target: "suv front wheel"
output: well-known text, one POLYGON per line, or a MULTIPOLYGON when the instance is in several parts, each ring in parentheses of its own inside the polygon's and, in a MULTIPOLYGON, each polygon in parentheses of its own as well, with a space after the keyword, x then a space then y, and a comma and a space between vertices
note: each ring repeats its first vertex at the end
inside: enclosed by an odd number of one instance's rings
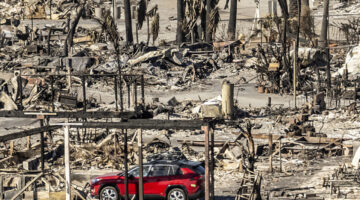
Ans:
POLYGON ((115 187, 111 186, 107 186, 103 188, 100 193, 100 200, 118 200, 118 193, 115 187))
POLYGON ((173 188, 175 189, 171 189, 168 193, 167 198, 167 200, 186 200, 186 195, 184 191, 185 190, 183 190, 179 188, 173 188))

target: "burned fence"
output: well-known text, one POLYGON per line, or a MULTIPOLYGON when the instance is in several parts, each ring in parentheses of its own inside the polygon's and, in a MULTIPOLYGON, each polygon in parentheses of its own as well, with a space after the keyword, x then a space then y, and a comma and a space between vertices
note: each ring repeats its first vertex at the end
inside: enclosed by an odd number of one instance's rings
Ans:
POLYGON ((101 74, 70 74, 72 75, 64 74, 30 75, 22 75, 20 71, 17 71, 9 83, 4 82, 1 86, 2 90, 0 102, 5 110, 24 110, 29 111, 34 110, 38 111, 41 110, 45 112, 54 112, 62 110, 74 110, 78 111, 82 110, 85 112, 89 109, 99 108, 99 101, 102 101, 101 96, 97 98, 92 97, 88 97, 89 86, 95 84, 96 79, 101 79, 108 85, 112 85, 113 89, 113 100, 114 108, 108 107, 117 111, 124 111, 124 95, 127 88, 127 94, 128 110, 136 110, 139 104, 145 105, 145 91, 144 87, 145 83, 143 75, 135 75, 101 74))

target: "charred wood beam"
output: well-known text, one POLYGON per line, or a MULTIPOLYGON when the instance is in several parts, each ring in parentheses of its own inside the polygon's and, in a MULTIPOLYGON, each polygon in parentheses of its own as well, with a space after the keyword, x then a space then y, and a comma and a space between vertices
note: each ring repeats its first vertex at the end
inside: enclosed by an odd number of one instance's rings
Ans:
POLYGON ((4 117, 23 118, 36 118, 40 115, 45 115, 50 118, 127 118, 125 119, 138 117, 138 113, 137 115, 136 112, 85 112, 81 111, 77 112, 49 112, 45 113, 35 112, 12 111, 11 111, 0 111, 0 117, 4 117))
MULTIPOLYGON (((131 120, 126 122, 87 122, 71 125, 72 128, 79 128, 77 127, 86 128, 105 128, 134 129, 182 129, 195 130, 199 129, 204 125, 208 125, 211 123, 198 120, 139 120, 131 120)), ((54 125, 52 126, 46 126, 23 131, 14 133, 7 134, 0 137, 0 142, 3 142, 20 138, 33 135, 42 133, 43 132, 55 130, 62 127, 59 125, 54 125)))
POLYGON ((14 133, 12 133, 0 136, 0 142, 3 142, 20 138, 37 134, 43 133, 43 132, 55 130, 61 128, 61 126, 43 126, 45 127, 36 128, 27 130, 14 133))
POLYGON ((11 199, 11 200, 15 200, 16 199, 22 194, 34 183, 44 175, 41 173, 38 175, 33 179, 26 184, 25 187, 24 187, 14 195, 11 199))
MULTIPOLYGON (((187 140, 177 140, 178 143, 185 144, 191 146, 205 146, 205 141, 201 141, 187 140)), ((235 146, 239 144, 240 143, 235 142, 221 141, 214 141, 214 147, 221 147, 225 145, 223 144, 227 144, 231 146, 235 146)))
MULTIPOLYGON (((120 75, 118 74, 72 74, 72 76, 85 77, 93 77, 91 78, 100 77, 116 77, 120 75)), ((50 77, 52 78, 61 77, 59 78, 68 76, 66 75, 68 74, 32 74, 30 75, 22 75, 22 77, 50 77)), ((134 81, 137 80, 141 81, 143 75, 122 74, 121 74, 120 76, 126 80, 134 81)), ((53 67, 47 67, 37 66, 33 68, 50 69, 56 69, 53 67)), ((16 68, 19 69, 26 69, 24 68, 16 68)), ((212 53, 214 51, 212 51, 208 53, 212 53)), ((28 68, 30 67, 25 67, 28 68)))
POLYGON ((135 120, 131 120, 123 122, 86 122, 77 124, 69 125, 73 128, 98 128, 121 129, 160 129, 158 130, 165 129, 188 130, 197 130, 201 128, 202 126, 206 126, 210 124, 211 123, 199 120, 151 120, 137 119, 133 119, 135 120))
MULTIPOLYGON (((299 136, 294 136, 290 138, 294 138, 297 139, 304 138, 304 142, 312 144, 322 144, 335 143, 339 143, 345 140, 341 138, 333 138, 317 137, 299 136)), ((258 133, 260 134, 252 134, 252 138, 255 139, 261 139, 268 140, 269 138, 269 134, 264 134, 258 133)), ((287 138, 287 136, 273 134, 272 136, 272 140, 278 140, 282 138, 287 138)), ((232 132, 232 134, 237 135, 241 134, 241 132, 232 132)), ((186 141, 185 139, 184 141, 186 141)))

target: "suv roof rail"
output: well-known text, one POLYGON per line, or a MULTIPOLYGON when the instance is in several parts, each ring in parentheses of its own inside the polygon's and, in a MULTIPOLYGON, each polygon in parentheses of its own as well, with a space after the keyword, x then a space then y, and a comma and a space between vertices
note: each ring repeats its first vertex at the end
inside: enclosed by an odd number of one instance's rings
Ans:
POLYGON ((172 161, 187 160, 187 159, 183 153, 177 148, 174 148, 173 151, 171 151, 163 153, 150 155, 146 157, 146 159, 148 162, 159 161, 172 161))

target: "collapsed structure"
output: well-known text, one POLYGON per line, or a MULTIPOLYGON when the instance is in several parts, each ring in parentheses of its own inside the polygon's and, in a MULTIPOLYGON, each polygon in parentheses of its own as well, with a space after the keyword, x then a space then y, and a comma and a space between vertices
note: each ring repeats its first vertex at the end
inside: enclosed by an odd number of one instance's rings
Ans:
MULTIPOLYGON (((176 24, 176 44, 160 37, 164 30, 173 31, 170 25, 162 28, 160 6, 147 1, 72 1, 51 1, 1 1, 0 70, 0 148, 0 199, 88 199, 90 194, 89 179, 107 172, 124 171, 126 175, 130 166, 142 166, 144 161, 170 151, 181 155, 181 159, 201 161, 205 167, 205 199, 326 199, 331 198, 356 199, 359 194, 359 178, 358 122, 359 22, 355 20, 330 20, 332 14, 340 10, 329 10, 329 0, 324 1, 324 27, 321 32, 310 25, 319 21, 308 8, 302 9, 301 1, 291 1, 288 8, 286 1, 280 0, 281 17, 273 10, 271 15, 261 18, 257 12, 249 34, 237 33, 234 21, 228 29, 229 41, 220 31, 220 1, 178 1, 178 12, 176 24), (135 23, 135 44, 133 40, 131 18, 135 23), (126 30, 122 30, 122 18, 125 18, 126 30), (332 33, 328 27, 337 27, 332 33), (142 30, 145 22, 148 30, 142 30)), ((359 2, 345 2, 332 4, 333 9, 340 8, 354 15, 359 2)), ((230 20, 236 20, 237 1, 231 1, 230 20)), ((135 198, 142 199, 141 188, 135 198)), ((258 10, 260 2, 255 1, 258 10)), ((143 177, 138 177, 141 185, 143 177)))

